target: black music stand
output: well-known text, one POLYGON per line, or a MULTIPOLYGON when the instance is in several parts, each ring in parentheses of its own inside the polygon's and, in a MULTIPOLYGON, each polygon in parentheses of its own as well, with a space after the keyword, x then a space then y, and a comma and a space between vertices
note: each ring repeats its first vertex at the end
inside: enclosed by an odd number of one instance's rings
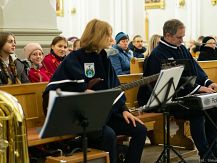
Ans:
MULTIPOLYGON (((53 106, 48 107, 48 111, 45 122, 40 132, 40 137, 43 138, 68 135, 81 134, 82 132, 83 138, 83 142, 82 146, 83 150, 83 162, 86 163, 87 161, 87 141, 86 132, 97 131, 101 130, 103 126, 104 126, 111 111, 114 100, 122 91, 119 89, 109 89, 111 90, 98 91, 91 93, 81 93, 74 95, 58 95, 53 99, 48 100, 54 100, 53 106)), ((57 94, 62 94, 61 92, 57 94)))
MULTIPOLYGON (((171 150, 180 158, 181 162, 187 163, 186 162, 182 157, 170 144, 170 114, 167 108, 167 107, 175 94, 176 94, 176 91, 175 91, 182 73, 184 68, 183 66, 178 66, 181 68, 174 71, 174 67, 167 70, 161 70, 158 80, 156 83, 148 102, 148 105, 144 106, 143 112, 144 111, 149 111, 156 110, 156 107, 160 109, 160 110, 163 114, 163 123, 164 131, 163 129, 164 141, 164 147, 162 152, 156 162, 157 163, 161 162, 161 161, 169 163, 170 161, 170 150, 171 150)), ((148 85, 150 89, 152 89, 150 85, 148 85)))

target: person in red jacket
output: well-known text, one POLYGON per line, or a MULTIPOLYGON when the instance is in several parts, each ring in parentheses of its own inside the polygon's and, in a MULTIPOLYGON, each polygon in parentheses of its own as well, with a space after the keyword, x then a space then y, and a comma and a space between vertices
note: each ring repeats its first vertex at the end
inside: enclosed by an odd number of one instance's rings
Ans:
POLYGON ((60 63, 62 62, 66 55, 68 43, 66 38, 62 36, 58 36, 54 38, 51 44, 50 54, 46 55, 43 61, 43 65, 44 65, 47 71, 53 75, 60 63))
POLYGON ((31 82, 45 82, 50 80, 51 76, 51 75, 45 68, 42 63, 43 57, 44 59, 44 55, 41 45, 37 43, 28 43, 24 48, 24 53, 26 57, 27 60, 30 61, 31 65, 29 70, 28 73, 28 77, 31 82))

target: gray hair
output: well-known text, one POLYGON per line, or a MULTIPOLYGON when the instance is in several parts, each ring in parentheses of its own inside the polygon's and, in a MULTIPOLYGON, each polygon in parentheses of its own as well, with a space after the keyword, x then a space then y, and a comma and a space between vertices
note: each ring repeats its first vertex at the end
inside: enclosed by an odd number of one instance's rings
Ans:
POLYGON ((170 34, 174 35, 176 34, 178 29, 183 28, 185 28, 184 24, 179 20, 177 19, 172 19, 170 20, 169 20, 164 23, 163 30, 163 36, 166 36, 166 33, 170 33, 170 34))

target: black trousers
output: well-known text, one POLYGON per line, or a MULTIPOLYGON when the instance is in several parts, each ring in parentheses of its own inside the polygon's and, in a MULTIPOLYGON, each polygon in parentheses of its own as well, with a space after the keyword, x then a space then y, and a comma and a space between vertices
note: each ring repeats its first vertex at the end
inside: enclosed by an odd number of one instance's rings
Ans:
POLYGON ((116 163, 117 159, 117 135, 125 135, 131 137, 129 147, 126 156, 125 163, 140 163, 141 157, 145 143, 147 131, 147 128, 143 125, 137 122, 135 127, 131 124, 133 123, 127 124, 122 115, 117 113, 118 114, 112 114, 107 123, 108 124, 103 127, 102 131, 98 132, 88 133, 88 143, 90 147, 98 148, 99 149, 109 152, 110 162, 111 163, 116 163))
POLYGON ((189 120, 190 122, 190 127, 191 135, 197 149, 198 149, 200 157, 202 158, 209 148, 206 131, 208 130, 210 130, 205 127, 205 117, 203 111, 194 109, 186 109, 179 105, 171 105, 173 106, 168 106, 167 108, 171 115, 174 115, 175 118, 180 119, 189 120))
POLYGON ((127 124, 122 115, 118 114, 113 114, 110 118, 107 125, 114 130, 115 134, 118 135, 124 135, 129 136, 131 137, 128 150, 127 153, 125 163, 140 163, 141 157, 145 143, 147 131, 147 128, 143 125, 137 122, 135 127, 131 124, 133 123, 127 124))
POLYGON ((206 110, 209 116, 215 124, 215 126, 212 124, 210 120, 206 117, 205 122, 205 124, 206 134, 209 145, 211 145, 211 144, 215 139, 215 143, 212 148, 212 151, 216 158, 217 156, 217 131, 216 126, 217 128, 217 108, 215 107, 216 108, 211 108, 213 109, 206 110))

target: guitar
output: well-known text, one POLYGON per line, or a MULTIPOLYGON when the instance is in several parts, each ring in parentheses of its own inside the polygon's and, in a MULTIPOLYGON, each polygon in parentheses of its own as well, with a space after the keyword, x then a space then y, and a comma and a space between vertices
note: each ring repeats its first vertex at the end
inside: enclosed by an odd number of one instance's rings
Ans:
POLYGON ((138 87, 139 86, 148 84, 157 80, 159 76, 159 72, 158 74, 150 75, 152 76, 142 77, 141 79, 130 82, 125 84, 121 84, 120 86, 114 88, 117 89, 121 89, 123 91, 134 88, 134 87, 138 87))

